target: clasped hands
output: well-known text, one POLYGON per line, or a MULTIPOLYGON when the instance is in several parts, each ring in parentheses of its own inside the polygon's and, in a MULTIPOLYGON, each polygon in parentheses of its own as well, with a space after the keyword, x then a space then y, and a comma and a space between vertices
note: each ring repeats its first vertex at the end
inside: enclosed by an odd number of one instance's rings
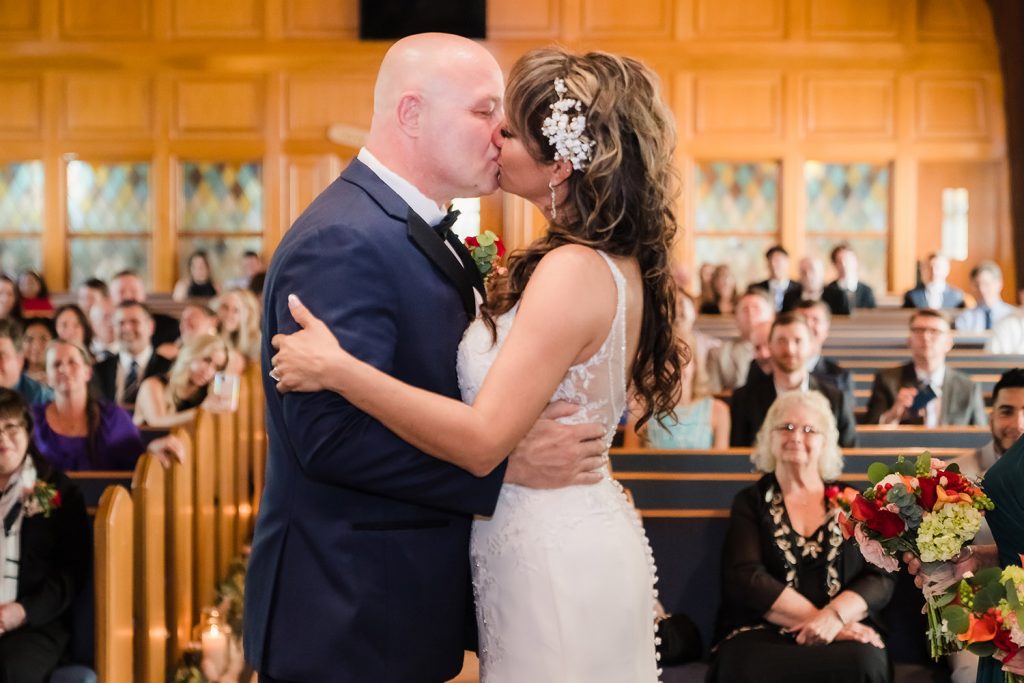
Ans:
POLYGON ((834 608, 827 606, 817 611, 816 615, 783 631, 794 636, 796 643, 800 645, 825 645, 835 641, 853 641, 873 645, 881 649, 885 647, 880 635, 873 628, 859 622, 844 624, 834 608))

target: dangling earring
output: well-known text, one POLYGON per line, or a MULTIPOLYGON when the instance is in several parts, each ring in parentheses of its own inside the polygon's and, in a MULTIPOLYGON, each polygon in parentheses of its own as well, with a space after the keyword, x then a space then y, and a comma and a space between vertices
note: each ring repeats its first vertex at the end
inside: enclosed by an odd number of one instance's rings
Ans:
POLYGON ((550 210, 551 218, 553 220, 557 219, 556 200, 556 195, 555 186, 553 181, 549 181, 549 187, 551 194, 551 206, 550 210))

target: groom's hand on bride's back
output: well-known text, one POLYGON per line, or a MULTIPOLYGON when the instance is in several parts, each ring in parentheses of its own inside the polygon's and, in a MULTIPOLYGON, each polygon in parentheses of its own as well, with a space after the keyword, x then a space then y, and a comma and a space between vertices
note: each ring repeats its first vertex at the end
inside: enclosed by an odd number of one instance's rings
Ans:
POLYGON ((510 454, 504 482, 537 489, 565 487, 569 485, 598 483, 604 477, 599 470, 607 461, 605 450, 605 428, 599 424, 563 424, 555 420, 575 414, 580 407, 560 400, 548 406, 526 436, 510 454))

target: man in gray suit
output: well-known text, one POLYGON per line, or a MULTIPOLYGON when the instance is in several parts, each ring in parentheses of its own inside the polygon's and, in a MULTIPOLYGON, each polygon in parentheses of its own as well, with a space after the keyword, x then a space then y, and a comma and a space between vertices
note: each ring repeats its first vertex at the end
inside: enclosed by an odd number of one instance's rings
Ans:
POLYGON ((912 358, 911 362, 900 366, 879 371, 875 376, 867 411, 866 424, 923 424, 927 426, 948 425, 984 425, 988 423, 980 388, 968 375, 946 366, 946 356, 954 345, 949 322, 938 310, 922 309, 915 312, 910 319, 909 346, 912 358))

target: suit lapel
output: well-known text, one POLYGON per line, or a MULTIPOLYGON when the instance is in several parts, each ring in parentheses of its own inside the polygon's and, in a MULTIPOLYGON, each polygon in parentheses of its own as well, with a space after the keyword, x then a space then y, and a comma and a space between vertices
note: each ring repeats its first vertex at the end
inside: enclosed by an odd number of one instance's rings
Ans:
POLYGON ((468 275, 473 287, 478 291, 483 299, 486 300, 486 294, 483 277, 480 272, 468 249, 452 232, 452 236, 447 241, 451 245, 458 255, 464 267, 464 272, 468 275))
POLYGON ((408 213, 408 233, 411 240, 447 278, 458 290, 468 317, 472 319, 476 314, 476 303, 473 294, 473 285, 466 269, 460 264, 431 227, 427 225, 419 215, 409 208, 408 213))

